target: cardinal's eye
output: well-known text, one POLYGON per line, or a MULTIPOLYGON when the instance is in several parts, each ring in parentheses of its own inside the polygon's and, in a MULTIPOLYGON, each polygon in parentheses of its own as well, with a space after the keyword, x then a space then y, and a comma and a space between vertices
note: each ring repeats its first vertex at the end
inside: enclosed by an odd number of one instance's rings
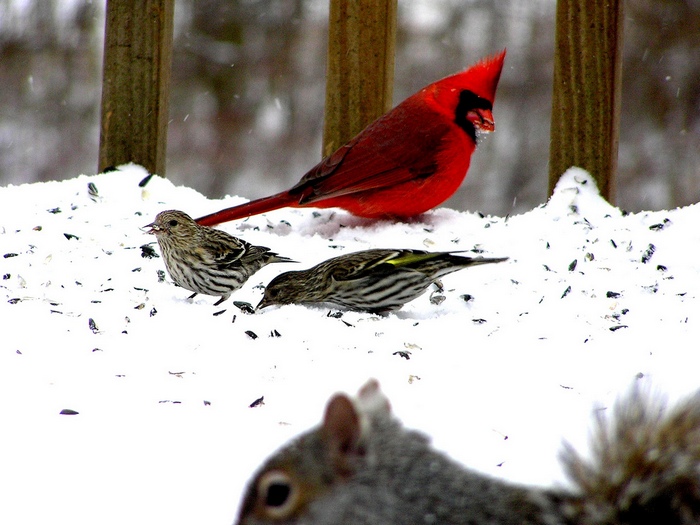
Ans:
POLYGON ((292 478, 283 471, 274 470, 265 473, 260 478, 257 486, 260 497, 260 502, 263 506, 263 512, 273 519, 281 519, 290 517, 296 511, 298 500, 298 491, 295 489, 292 478))
POLYGON ((178 221, 174 219, 171 219, 168 224, 169 224, 170 227, 174 227, 178 225, 178 221))

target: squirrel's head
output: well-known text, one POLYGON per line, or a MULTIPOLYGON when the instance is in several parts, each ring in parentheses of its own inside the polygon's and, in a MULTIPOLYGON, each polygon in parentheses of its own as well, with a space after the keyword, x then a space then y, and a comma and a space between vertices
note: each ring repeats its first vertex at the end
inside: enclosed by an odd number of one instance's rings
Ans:
POLYGON ((388 416, 390 412, 389 402, 380 390, 377 380, 370 380, 360 390, 357 397, 353 399, 344 394, 336 394, 328 402, 321 425, 301 436, 270 458, 248 486, 237 524, 293 521, 307 512, 309 505, 323 494, 353 475, 358 461, 366 456, 365 437, 371 425, 371 418, 388 416))

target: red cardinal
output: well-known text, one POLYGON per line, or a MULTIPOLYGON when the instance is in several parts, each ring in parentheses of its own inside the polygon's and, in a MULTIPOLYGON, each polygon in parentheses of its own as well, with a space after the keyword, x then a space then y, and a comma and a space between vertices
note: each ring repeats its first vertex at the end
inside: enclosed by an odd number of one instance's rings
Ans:
POLYGON ((200 225, 213 225, 286 207, 340 207, 360 217, 401 219, 418 215, 442 203, 456 191, 465 177, 480 133, 494 131, 492 108, 506 50, 490 58, 483 60, 463 72, 449 76, 424 88, 369 125, 355 137, 306 173, 294 187, 286 191, 214 213, 197 219, 200 225))

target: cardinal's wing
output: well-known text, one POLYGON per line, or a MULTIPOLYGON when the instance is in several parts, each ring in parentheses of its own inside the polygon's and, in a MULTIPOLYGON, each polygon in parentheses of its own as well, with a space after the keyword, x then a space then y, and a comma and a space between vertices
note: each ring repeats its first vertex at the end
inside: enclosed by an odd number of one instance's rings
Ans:
POLYGON ((343 195, 392 186, 415 179, 428 177, 437 170, 436 155, 442 146, 445 136, 455 131, 455 125, 424 104, 414 101, 411 97, 391 111, 371 124, 353 139, 311 169, 289 193, 301 195, 303 204, 343 195))

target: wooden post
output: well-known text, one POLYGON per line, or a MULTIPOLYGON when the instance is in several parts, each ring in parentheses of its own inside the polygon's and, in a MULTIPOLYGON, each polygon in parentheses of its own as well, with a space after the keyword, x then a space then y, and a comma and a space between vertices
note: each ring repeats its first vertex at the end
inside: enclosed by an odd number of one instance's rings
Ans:
POLYGON ((558 0, 556 16, 556 44, 554 65, 553 103, 551 117, 549 184, 550 195, 563 172, 571 166, 579 166, 589 171, 597 182, 601 195, 614 204, 619 132, 621 74, 621 57, 623 26, 623 0, 558 0))
POLYGON ((120 164, 131 162, 143 165, 149 172, 164 176, 167 132, 169 91, 172 54, 174 0, 107 0, 101 111, 101 121, 98 172, 120 164))
POLYGON ((397 11, 397 0, 330 0, 329 33, 323 147, 323 156, 327 156, 352 138, 368 124, 391 109, 392 103, 397 11))

